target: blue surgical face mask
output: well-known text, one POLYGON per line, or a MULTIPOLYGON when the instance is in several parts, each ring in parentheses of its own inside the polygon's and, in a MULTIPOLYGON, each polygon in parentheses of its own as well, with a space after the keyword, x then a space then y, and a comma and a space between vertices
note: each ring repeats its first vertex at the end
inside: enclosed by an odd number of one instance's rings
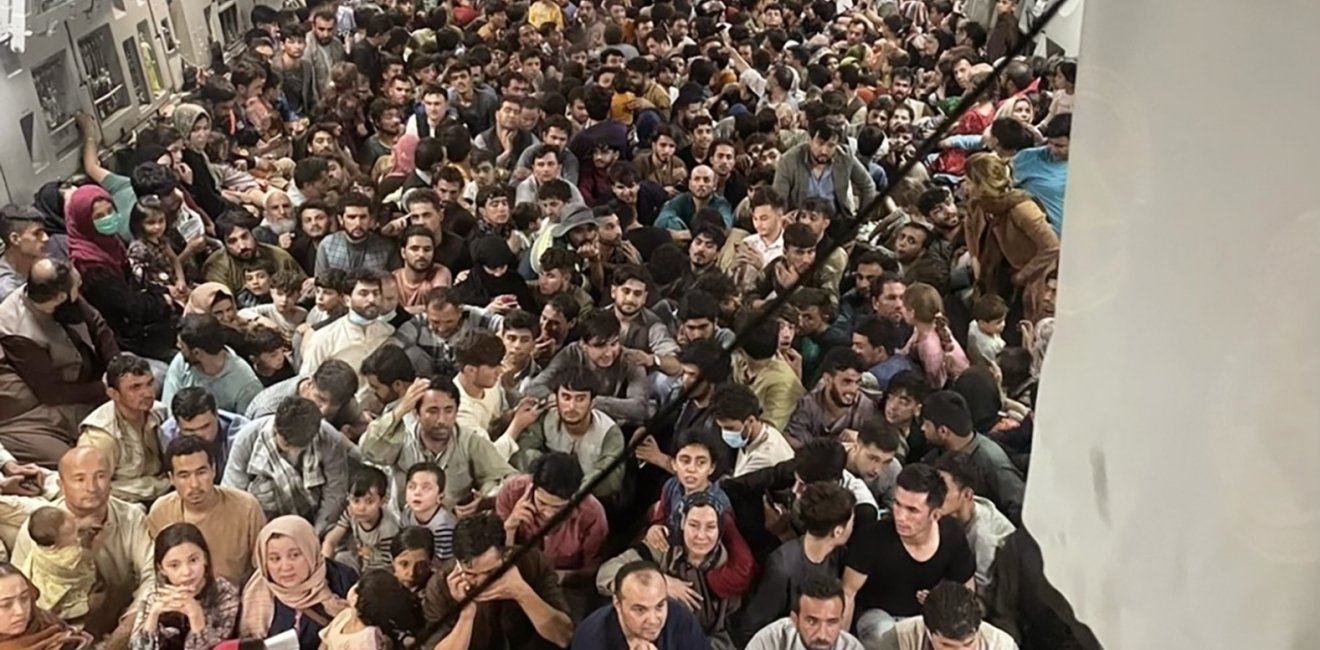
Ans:
POLYGON ((381 314, 377 319, 378 322, 386 324, 389 324, 393 321, 397 314, 397 310, 391 310, 391 311, 381 314))
POLYGON ((746 441, 741 432, 724 429, 721 429, 722 438, 726 445, 733 449, 741 449, 746 445, 746 441))
POLYGON ((362 327, 365 327, 375 321, 373 319, 365 317, 350 309, 347 314, 349 321, 355 325, 362 327))
POLYGON ((125 219, 121 212, 116 211, 107 214, 93 221, 93 226, 98 233, 104 235, 110 235, 117 234, 122 226, 125 219))

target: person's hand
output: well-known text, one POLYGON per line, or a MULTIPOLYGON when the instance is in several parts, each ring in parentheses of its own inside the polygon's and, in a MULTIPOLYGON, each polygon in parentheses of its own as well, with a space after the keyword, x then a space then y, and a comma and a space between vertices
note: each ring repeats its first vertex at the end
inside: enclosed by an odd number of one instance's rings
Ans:
POLYGON ((407 215, 393 220, 384 225, 381 229, 381 234, 388 237, 395 237, 404 231, 409 224, 409 219, 407 215))
POLYGON ((516 534, 523 524, 535 522, 536 510, 532 502, 534 487, 530 486, 519 499, 503 523, 506 532, 516 534))
POLYGON ((744 243, 738 246, 736 254, 736 262, 740 265, 744 265, 749 266, 759 271, 764 267, 763 255, 744 243))
POLYGON ((763 513, 765 524, 765 529, 783 540, 785 535, 792 532, 791 518, 782 507, 770 500, 766 495, 763 499, 763 513))
POLYGON ((576 251, 579 256, 584 260, 589 261, 593 261, 599 258, 600 252, 599 244, 594 241, 588 241, 579 246, 576 251))
POLYGON ((700 608, 702 601, 702 596, 693 588, 692 583, 670 576, 665 576, 667 593, 669 597, 678 601, 688 608, 689 610, 696 611, 700 608))
POLYGON ((180 303, 186 303, 190 294, 187 284, 181 280, 169 288, 170 294, 173 299, 180 303))
POLYGON ((658 650, 655 644, 647 640, 634 638, 628 640, 628 650, 658 650))
POLYGON ((665 186, 663 189, 670 198, 672 198, 678 195, 679 191, 676 187, 672 186, 665 186))
POLYGON ((653 355, 644 351, 628 348, 623 348, 622 353, 623 357, 626 362, 644 369, 649 369, 653 364, 653 355))
POLYGON ((803 360, 801 354, 793 348, 787 348, 778 351, 778 355, 790 366, 800 379, 802 375, 803 360))
POLYGON ((511 252, 516 255, 521 252, 523 245, 523 240, 517 231, 513 231, 506 240, 511 252))
POLYGON ((505 314, 517 308, 519 303, 516 297, 510 294, 503 294, 495 297, 486 307, 487 311, 498 314, 505 314))
POLYGON ((476 598, 476 602, 488 602, 502 600, 516 600, 530 589, 516 565, 512 565, 506 572, 480 592, 476 598))
POLYGON ((794 288, 800 280, 800 273, 789 264, 785 262, 775 266, 774 273, 777 284, 785 290, 790 290, 794 288))
POLYGON ((625 240, 624 239, 619 247, 620 252, 626 257, 629 263, 638 265, 642 264, 642 257, 640 252, 632 242, 625 240))
POLYGON ((418 378, 414 379, 399 400, 397 410, 404 413, 414 410, 430 387, 430 380, 426 378, 418 378))
POLYGON ((650 527, 647 532, 644 538, 644 542, 652 551, 655 555, 660 556, 667 552, 670 545, 668 539, 669 532, 666 526, 657 524, 650 527))
POLYGON ((10 475, 0 478, 0 494, 7 495, 34 497, 41 495, 40 482, 33 481, 22 476, 14 475, 10 475))
POLYGON ((531 176, 531 168, 519 167, 514 170, 512 175, 515 180, 520 182, 531 176))
POLYGON ((294 241, 294 234, 290 232, 288 233, 283 233, 278 236, 278 244, 281 249, 289 249, 294 241))
POLYGON ((1028 320, 1021 320, 1018 324, 1018 329, 1021 336, 1021 344, 1023 348, 1030 352, 1034 352, 1034 342, 1035 336, 1034 327, 1034 323, 1028 320))
POLYGON ((94 139, 96 135, 96 123, 93 117, 85 112, 79 111, 75 117, 79 129, 85 138, 94 139))
POLYGON ((456 286, 463 283, 469 276, 470 270, 466 269, 459 272, 454 278, 453 284, 456 286))
POLYGON ((652 436, 647 435, 635 449, 634 454, 637 459, 649 463, 667 471, 669 470, 672 462, 671 458, 658 448, 658 444, 652 436))
POLYGON ((838 436, 839 441, 844 444, 849 444, 856 443, 860 433, 854 429, 843 429, 838 436))
POLYGON ((205 237, 200 233, 187 241, 183 250, 180 256, 186 256, 205 248, 207 244, 205 237))
POLYGON ((456 516, 460 518, 470 516, 477 513, 482 509, 483 501, 482 495, 476 490, 471 490, 471 499, 466 503, 461 503, 456 505, 454 511, 456 516))
POLYGON ((546 356, 553 351, 556 343, 552 337, 547 336, 543 336, 535 340, 533 356, 539 358, 546 356))
POLYGON ((931 590, 918 590, 915 595, 916 599, 919 604, 924 604, 931 590))
POLYGON ((466 596, 471 587, 459 566, 455 566, 446 576, 446 582, 451 598, 456 602, 461 602, 466 596))
POLYGON ((524 397, 517 404, 508 429, 509 434, 516 440, 517 436, 538 419, 550 406, 548 399, 544 404, 539 400, 529 397, 524 397))

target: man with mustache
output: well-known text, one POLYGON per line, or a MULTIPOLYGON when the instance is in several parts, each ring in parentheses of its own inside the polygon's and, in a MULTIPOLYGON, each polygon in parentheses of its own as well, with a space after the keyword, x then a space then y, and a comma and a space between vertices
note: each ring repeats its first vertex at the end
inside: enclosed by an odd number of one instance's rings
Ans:
POLYGON ((322 240, 318 247, 315 270, 317 274, 332 268, 347 271, 364 268, 386 271, 392 271, 402 266, 398 246, 374 229, 375 222, 371 198, 359 193, 350 193, 344 199, 339 220, 341 229, 322 240))
POLYGON ((795 449, 807 440, 817 437, 837 437, 849 430, 854 437, 866 421, 882 416, 880 408, 872 399, 860 391, 861 377, 868 369, 864 360, 852 348, 834 348, 825 355, 821 365, 822 376, 816 388, 800 399, 784 432, 795 449))
POLYGON ((305 273, 290 254, 278 246, 258 242, 248 224, 254 220, 243 211, 230 211, 222 215, 215 224, 217 238, 224 243, 223 249, 212 253, 206 260, 203 266, 205 281, 223 283, 234 296, 245 288, 245 271, 260 266, 260 260, 267 260, 274 271, 271 275, 285 271, 296 273, 300 277, 305 277, 305 273))

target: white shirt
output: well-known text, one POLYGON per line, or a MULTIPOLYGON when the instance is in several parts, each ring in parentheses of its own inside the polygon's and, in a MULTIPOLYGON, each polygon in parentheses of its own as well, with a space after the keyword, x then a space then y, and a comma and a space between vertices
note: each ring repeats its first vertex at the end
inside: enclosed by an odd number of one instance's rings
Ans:
POLYGON ((738 477, 758 470, 767 468, 794 457, 795 452, 782 433, 767 423, 762 423, 762 433, 756 440, 750 442, 737 452, 733 476, 738 477))
POLYGON ((775 259, 781 257, 784 253, 783 233, 781 229, 781 232, 775 241, 767 244, 758 233, 753 233, 748 237, 745 240, 750 249, 754 250, 761 254, 763 267, 767 266, 775 259))
POLYGON ((462 394, 459 403, 457 418, 458 425, 467 428, 488 431, 490 424, 501 412, 508 410, 505 405, 504 390, 500 385, 485 390, 484 395, 480 397, 468 392, 461 381, 454 381, 456 385, 462 394))
MULTIPOLYGON (((762 628, 747 644, 746 650, 807 650, 801 641, 801 637, 790 617, 785 617, 762 628)), ((865 650, 863 646, 858 639, 846 631, 841 631, 831 650, 865 650)))

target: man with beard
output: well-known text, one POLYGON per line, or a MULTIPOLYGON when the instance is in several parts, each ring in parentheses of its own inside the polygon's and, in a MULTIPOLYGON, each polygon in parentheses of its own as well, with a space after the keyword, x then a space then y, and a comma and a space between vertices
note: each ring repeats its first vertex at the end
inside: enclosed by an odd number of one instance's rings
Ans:
POLYGON ((737 146, 732 140, 720 138, 714 141, 711 146, 711 158, 710 165, 715 173, 716 181, 716 192, 726 200, 730 205, 737 206, 748 196, 748 182, 746 176, 738 170, 736 165, 737 151, 737 146))
MULTIPOLYGON (((394 332, 394 327, 381 321, 382 279, 378 272, 365 268, 356 268, 349 275, 350 290, 347 314, 322 328, 312 332, 303 346, 302 376, 310 376, 328 359, 338 359, 355 368, 359 367, 363 359, 386 341, 394 332)), ((359 393, 365 395, 366 383, 359 374, 359 393)))
POLYGON ((890 95, 896 103, 908 106, 912 111, 913 120, 920 120, 925 117, 926 105, 912 96, 914 85, 914 75, 911 68, 902 67, 894 69, 891 78, 890 95))
POLYGON ((794 457, 794 449, 780 431, 760 419, 761 409, 756 396, 748 387, 736 383, 720 388, 711 405, 711 415, 719 428, 724 443, 737 453, 732 476, 736 477, 772 466, 794 457))
POLYGON ((688 247, 689 268, 685 270, 685 286, 691 289, 698 278, 710 271, 719 272, 717 261, 727 239, 724 231, 711 225, 700 225, 693 230, 693 237, 688 247))
POLYGON ((853 288, 840 296, 840 308, 842 321, 856 323, 874 314, 871 297, 871 288, 884 272, 887 263, 892 265, 887 256, 877 251, 864 251, 856 259, 853 274, 853 288))
MULTIPOLYGON (((643 442, 634 450, 637 459, 663 471, 652 484, 653 492, 641 486, 639 493, 647 496, 656 493, 673 472, 673 455, 677 450, 675 444, 678 432, 701 430, 713 434, 718 429, 711 409, 717 387, 725 385, 732 373, 731 360, 723 345, 713 339, 703 339, 686 344, 679 352, 678 360, 682 368, 680 383, 675 387, 671 400, 685 394, 685 399, 677 409, 665 409, 651 429, 641 427, 635 435, 644 437, 643 442)), ((642 479, 649 475, 643 472, 642 479)))
POLYGON ((886 272, 870 285, 872 309, 876 317, 883 318, 897 325, 904 336, 904 342, 911 336, 911 325, 907 324, 903 316, 903 299, 906 292, 906 284, 900 275, 890 272, 886 272))
POLYGON ((574 455, 583 471, 582 487, 586 485, 600 474, 609 470, 608 476, 594 488, 592 494, 611 510, 628 498, 619 492, 623 489, 624 468, 621 464, 610 470, 610 466, 624 451, 625 441, 619 424, 592 404, 598 393, 598 384, 593 373, 583 370, 575 370, 563 377, 555 389, 553 407, 540 406, 529 399, 519 405, 504 436, 517 442, 518 449, 509 460, 512 465, 523 472, 530 472, 536 460, 549 452, 566 452, 574 455))
POLYGON ((562 248, 549 248, 540 257, 540 269, 535 280, 527 281, 538 307, 543 308, 557 296, 563 295, 572 299, 580 307, 579 311, 585 312, 595 307, 594 301, 587 291, 573 281, 579 259, 573 251, 562 248))
MULTIPOLYGON (((442 375, 429 379, 415 379, 396 401, 368 426, 359 443, 365 461, 388 469, 393 479, 393 492, 396 502, 401 503, 404 496, 404 480, 409 468, 419 463, 434 463, 445 471, 444 506, 462 518, 490 506, 502 480, 516 472, 496 450, 488 435, 461 427, 456 424, 460 394, 451 377, 442 375)), ((400 387, 402 382, 391 382, 400 387)))
POLYGON ((524 150, 540 143, 535 136, 521 128, 521 105, 517 99, 510 96, 505 96, 496 111, 494 126, 480 133, 472 143, 476 148, 486 150, 496 157, 495 167, 512 171, 524 150))
POLYGON ((398 268, 401 264, 399 251, 394 243, 374 230, 373 204, 370 198, 354 191, 345 197, 339 219, 340 231, 327 236, 318 246, 315 270, 317 274, 332 268, 347 271, 359 269, 369 269, 379 272, 388 272, 398 268))
POLYGON ((846 630, 847 623, 844 619, 846 606, 844 590, 841 581, 833 575, 812 575, 801 582, 793 597, 790 615, 760 629, 746 646, 746 650, 865 650, 860 641, 846 630))
POLYGON ((107 393, 110 400, 89 414, 81 423, 78 445, 96 447, 110 462, 114 470, 111 480, 111 490, 117 498, 136 503, 149 503, 166 492, 170 486, 164 476, 160 439, 160 427, 169 414, 164 406, 155 400, 155 381, 151 368, 144 359, 130 354, 123 354, 111 361, 106 370, 107 393))
MULTIPOLYGON (((403 201, 403 208, 408 211, 407 223, 413 226, 422 226, 433 235, 435 241, 433 257, 435 262, 444 266, 453 273, 457 273, 470 267, 471 261, 467 245, 461 236, 449 227, 449 220, 463 212, 460 208, 447 205, 438 192, 428 187, 408 191, 403 201)), ((447 176, 450 170, 458 173, 458 170, 446 167, 439 176, 447 176)), ((437 185, 449 183, 445 178, 437 178, 437 185)))
POLYGON ((506 243, 510 251, 521 258, 525 258, 530 246, 530 242, 522 231, 516 228, 511 219, 511 193, 508 187, 501 184, 485 185, 478 191, 475 201, 478 217, 473 231, 469 236, 470 250, 475 250, 475 242, 484 237, 497 237, 506 243))
POLYGON ((869 205, 876 195, 875 184, 865 166, 843 146, 838 146, 843 137, 834 126, 822 119, 811 124, 808 129, 809 141, 795 146, 784 153, 777 162, 773 188, 784 197, 789 205, 802 205, 809 197, 820 197, 834 205, 838 214, 849 216, 854 215, 863 206, 869 205))
MULTIPOLYGON (((566 146, 572 133, 572 126, 567 117, 560 115, 552 115, 544 120, 540 136, 542 144, 556 149, 560 155, 560 176, 575 187, 579 178, 580 164, 578 159, 566 146)), ((532 154, 540 149, 533 147, 524 151, 518 160, 511 182, 520 182, 532 175, 534 158, 532 154)))
MULTIPOLYGON (((493 126, 497 109, 501 108, 500 98, 490 89, 485 87, 477 89, 472 78, 471 69, 477 64, 465 59, 459 59, 446 71, 445 80, 450 86, 449 101, 471 133, 483 134, 493 126)), ((521 112, 516 102, 512 105, 516 107, 515 113, 521 112)))
POLYGON ((503 322, 502 317, 480 308, 463 304, 453 288, 441 286, 431 289, 425 296, 423 310, 397 329, 393 337, 424 374, 455 374, 453 345, 461 335, 471 330, 498 332, 503 322))
POLYGON ((895 481, 903 466, 898 457, 902 437, 899 429, 878 418, 864 422, 858 432, 849 431, 841 437, 847 456, 846 469, 865 483, 874 497, 879 508, 886 511, 892 506, 895 481))
POLYGON ((216 234, 225 246, 209 256, 202 267, 205 281, 223 283, 233 295, 237 295, 245 286, 245 271, 260 266, 260 260, 265 260, 274 271, 272 275, 288 271, 305 278, 305 273, 289 253, 277 246, 257 242, 248 224, 254 220, 242 211, 226 212, 215 223, 216 234))
POLYGON ((316 92, 316 98, 308 98, 313 101, 308 106, 316 106, 316 100, 325 93, 331 82, 331 70, 335 64, 346 61, 348 57, 343 42, 338 39, 335 34, 337 22, 334 7, 325 5, 312 13, 312 29, 308 35, 306 54, 311 58, 313 86, 316 92))
POLYGON ((918 198, 916 206, 919 212, 932 226, 933 232, 927 254, 931 259, 933 264, 942 269, 951 270, 959 250, 964 247, 964 233, 961 215, 954 202, 952 194, 947 188, 937 187, 926 190, 918 198))
POLYGON ((899 324, 884 318, 873 316, 867 316, 857 325, 852 334, 852 350, 858 354, 869 369, 863 380, 863 384, 873 388, 886 389, 891 379, 900 372, 916 370, 916 366, 908 356, 897 352, 906 344, 909 335, 905 336, 899 324), (874 385, 870 385, 868 377, 874 380, 874 385))
POLYGON ((799 400, 785 432, 795 448, 813 437, 845 437, 845 432, 855 435, 865 423, 881 416, 881 407, 860 390, 861 376, 868 370, 865 363, 853 349, 840 347, 829 351, 821 364, 822 377, 816 388, 799 400))
POLYGON ((165 376, 161 399, 169 404, 179 390, 191 387, 200 387, 208 391, 216 400, 218 408, 234 413, 244 412, 254 397, 263 390, 261 382, 249 364, 224 344, 225 332, 219 321, 211 314, 188 314, 181 319, 178 337, 179 352, 171 362, 165 376))
POLYGON ((41 470, 32 465, 19 465, 18 459, 53 467, 76 436, 78 423, 106 398, 106 386, 102 379, 107 364, 121 352, 115 337, 98 312, 80 297, 81 277, 71 263, 42 258, 34 263, 25 284, 0 303, 0 347, 5 361, 0 364, 0 439, 4 444, 0 449, 0 492, 32 496, 40 493, 41 470))
POLYGON ((610 293, 613 304, 611 311, 622 327, 620 339, 623 349, 623 357, 630 365, 676 377, 682 371, 677 359, 678 346, 664 323, 653 311, 646 307, 648 288, 651 282, 650 274, 644 267, 633 264, 618 266, 613 272, 610 293))
POLYGON ((369 108, 370 118, 376 132, 365 140, 359 152, 357 160, 362 169, 371 171, 379 158, 390 154, 399 137, 403 132, 402 109, 385 98, 374 99, 369 108))
POLYGON ((687 176, 687 168, 675 154, 681 137, 678 127, 670 124, 661 124, 652 136, 649 155, 639 155, 635 163, 638 173, 644 178, 661 185, 670 197, 677 196, 682 188, 686 186, 687 176))
POLYGON ((448 268, 443 265, 434 263, 435 241, 433 233, 423 226, 415 225, 408 227, 399 238, 402 243, 400 251, 403 266, 392 273, 400 294, 400 305, 412 314, 420 313, 424 308, 426 294, 435 286, 450 286, 452 282, 452 274, 448 268))
POLYGON ((281 87, 289 109, 294 116, 307 118, 319 101, 319 92, 315 85, 315 74, 312 63, 305 56, 308 45, 306 25, 294 23, 281 27, 281 52, 271 59, 271 69, 279 74, 282 81, 281 87))
POLYGON ((708 206, 717 209, 726 227, 733 227, 733 206, 726 198, 715 193, 716 173, 710 166, 698 165, 692 170, 688 183, 688 191, 680 194, 669 200, 661 209, 655 223, 656 226, 669 229, 677 240, 688 240, 691 236, 690 229, 697 212, 708 206))
POLYGON ((625 361, 620 340, 620 324, 612 310, 602 310, 593 313, 582 323, 582 340, 567 345, 555 355, 545 370, 528 384, 526 396, 538 399, 549 398, 564 379, 573 374, 585 373, 593 376, 595 382, 594 407, 613 420, 622 424, 641 424, 653 413, 649 384, 644 371, 640 366, 625 361))

